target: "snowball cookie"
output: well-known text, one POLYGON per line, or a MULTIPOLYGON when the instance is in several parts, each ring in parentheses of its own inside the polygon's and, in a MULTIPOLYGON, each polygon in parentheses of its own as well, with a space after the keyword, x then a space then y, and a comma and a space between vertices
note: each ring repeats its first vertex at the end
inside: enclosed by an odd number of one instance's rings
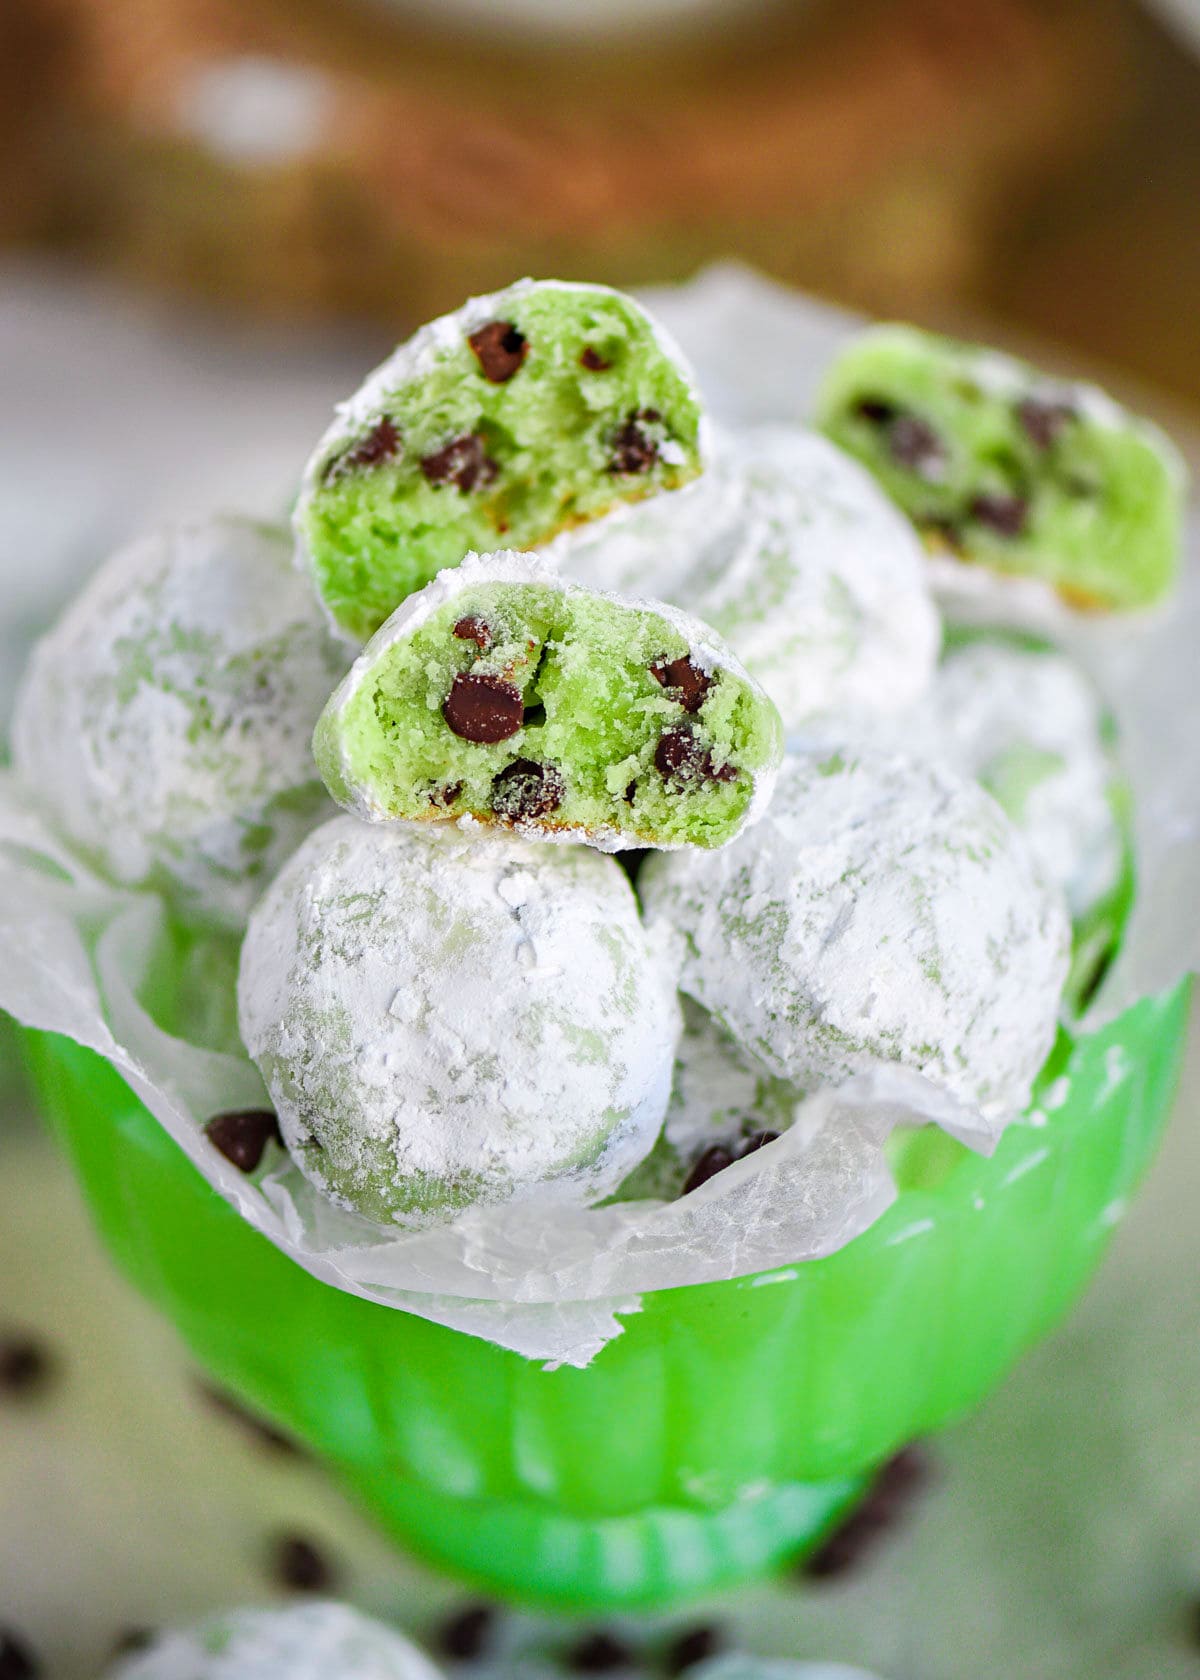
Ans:
POLYGON ((656 498, 558 540, 551 552, 566 572, 593 587, 658 595, 694 613, 721 633, 775 702, 789 732, 819 713, 889 713, 914 703, 932 678, 940 643, 940 627, 917 534, 862 467, 823 438, 794 426, 759 426, 721 440, 716 460, 701 480, 676 496, 656 498))
POLYGON ((683 486, 702 470, 701 403, 678 350, 636 302, 606 287, 525 280, 428 324, 392 355, 341 409, 308 464, 295 518, 300 548, 334 623, 352 640, 366 640, 406 596, 472 551, 538 548, 565 527, 592 519, 621 503, 683 486))
POLYGON ((122 884, 160 889, 187 918, 239 928, 262 887, 310 829, 330 813, 311 753, 311 731, 329 693, 345 669, 346 656, 329 637, 310 590, 293 568, 290 541, 283 531, 230 516, 163 529, 122 550, 104 565, 35 651, 18 696, 13 734, 16 765, 68 834, 100 869, 122 884))
POLYGON ((633 602, 573 585, 537 556, 505 553, 467 559, 406 601, 371 642, 327 705, 313 740, 317 762, 335 799, 368 820, 480 823, 517 829, 527 837, 585 841, 607 850, 651 846, 722 846, 765 808, 783 750, 779 713, 718 636, 704 624, 658 602, 633 602))
POLYGON ((348 1606, 320 1601, 267 1610, 240 1609, 211 1616, 189 1630, 159 1634, 145 1649, 122 1660, 109 1671, 109 1680, 439 1680, 439 1670, 403 1636, 348 1606))
POLYGON ((679 1025, 674 966, 643 928, 628 879, 613 860, 587 848, 531 847, 512 837, 408 825, 379 826, 339 817, 310 836, 263 896, 243 941, 238 1010, 244 1043, 266 1077, 287 1144, 302 1171, 335 1201, 377 1220, 413 1225, 446 1219, 472 1205, 534 1200, 586 1205, 604 1198, 649 1150, 664 1116, 679 1025))
POLYGON ((1116 887, 1123 866, 1123 842, 1117 811, 1117 779, 1100 699, 1084 673, 1063 654, 1002 642, 970 641, 949 653, 919 714, 913 743, 927 735, 930 753, 939 753, 959 771, 980 781, 1022 831, 1043 874, 1063 889, 1071 915, 1078 920, 1116 887))
POLYGON ((818 400, 818 422, 833 440, 861 459, 924 533, 931 546, 1003 574, 1036 578, 1055 589, 1068 603, 1086 608, 1127 610, 1149 606, 1167 594, 1178 571, 1185 474, 1178 454, 1161 431, 1127 412, 1094 386, 1063 383, 996 351, 896 325, 877 327, 857 337, 833 366, 818 400))
POLYGON ((1052 1044, 1069 954, 1069 926, 1060 893, 1042 881, 1022 840, 990 795, 946 767, 886 753, 850 752, 787 758, 772 805, 762 821, 722 853, 653 855, 644 864, 638 885, 652 927, 667 922, 684 936, 682 985, 772 1072, 800 1087, 837 1083, 886 1061, 912 1067, 992 1123, 1019 1111, 1052 1044))

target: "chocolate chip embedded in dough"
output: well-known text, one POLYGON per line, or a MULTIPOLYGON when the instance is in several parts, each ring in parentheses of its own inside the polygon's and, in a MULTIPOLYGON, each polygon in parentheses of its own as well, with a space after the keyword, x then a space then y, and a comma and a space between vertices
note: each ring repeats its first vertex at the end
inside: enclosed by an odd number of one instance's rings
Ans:
POLYGON ((623 475, 639 475, 649 472, 659 458, 659 445, 643 430, 643 423, 653 423, 661 418, 657 410, 648 409, 632 412, 612 436, 612 452, 608 466, 608 472, 623 475))
POLYGON ((945 445, 931 426, 918 416, 900 413, 890 422, 887 429, 887 444, 890 455, 900 465, 927 480, 936 480, 943 476, 947 455, 945 445))
POLYGON ((657 743, 653 763, 666 780, 681 785, 700 779, 728 782, 737 781, 740 772, 731 764, 716 765, 710 752, 685 726, 665 730, 657 743))
POLYGON ((275 1112, 266 1109, 236 1111, 219 1114, 207 1121, 204 1128, 207 1138, 222 1155, 244 1173, 251 1173, 259 1166, 268 1141, 283 1142, 275 1112))
POLYGON ((453 733, 460 738, 476 744, 494 744, 510 738, 521 728, 524 715, 524 703, 520 690, 504 678, 496 675, 469 672, 457 674, 442 708, 444 720, 453 733))
POLYGON ((597 372, 609 370, 612 364, 610 360, 606 358, 594 346, 586 345, 579 356, 580 364, 586 371, 597 372))
POLYGON ((454 638, 472 641, 482 651, 486 651, 491 647, 493 640, 491 628, 484 619, 476 615, 466 615, 458 620, 453 627, 454 638))
POLYGON ((668 661, 660 661, 650 667, 650 675, 670 693, 689 714, 698 711, 714 681, 712 675, 704 671, 687 656, 668 661))
POLYGON ((496 813, 513 821, 530 820, 548 816, 560 806, 566 790, 561 773, 556 765, 518 758, 494 778, 492 786, 492 806, 496 813))
POLYGON ((1019 536, 1025 528, 1028 514, 1028 500, 1020 495, 1001 493, 982 493, 974 497, 970 505, 970 515, 975 521, 986 526, 1002 536, 1010 538, 1019 536))
POLYGON ((1031 440, 1040 450, 1049 450, 1068 425, 1078 417, 1077 411, 1072 403, 1063 399, 1027 397, 1017 404, 1015 411, 1018 422, 1031 440))
POLYGON ((384 415, 367 434, 327 463, 323 475, 324 481, 329 482, 356 470, 372 468, 396 457, 400 453, 401 441, 397 427, 390 417, 384 415))
POLYGON ((884 425, 889 423, 897 416, 897 410, 894 404, 883 398, 867 396, 854 403, 853 413, 858 417, 874 425, 884 425))
POLYGON ((468 336, 468 343, 479 361, 482 373, 489 382, 497 384, 508 382, 521 367, 529 351, 529 342, 513 322, 495 320, 484 325, 468 336))
POLYGON ((451 440, 442 449, 423 458, 420 463, 422 472, 429 483, 436 486, 452 485, 464 494, 489 485, 495 480, 500 470, 498 464, 486 454, 485 439, 478 433, 464 435, 451 440))

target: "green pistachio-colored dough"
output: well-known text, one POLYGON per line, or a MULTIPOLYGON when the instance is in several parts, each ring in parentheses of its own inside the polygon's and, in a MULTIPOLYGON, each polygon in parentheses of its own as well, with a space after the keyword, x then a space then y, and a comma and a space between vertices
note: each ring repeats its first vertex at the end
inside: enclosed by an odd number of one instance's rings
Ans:
POLYGON ((781 756, 782 726, 774 706, 709 629, 668 608, 632 603, 564 582, 534 557, 512 555, 471 559, 404 606, 366 650, 321 717, 313 744, 318 764, 334 797, 355 813, 376 820, 454 821, 464 819, 597 842, 603 846, 723 846, 763 804, 781 756))
POLYGON ((635 301, 605 287, 524 281, 430 324, 393 354, 344 408, 311 459, 297 512, 297 531, 319 593, 335 623, 351 638, 365 641, 405 597, 472 551, 536 548, 564 529, 604 514, 615 505, 684 485, 701 471, 701 408, 678 355, 635 301))
POLYGON ((1177 453, 1158 429, 1128 413, 1095 387, 1057 381, 1001 353, 900 326, 883 326, 861 334, 833 366, 818 402, 819 425, 833 440, 861 460, 920 529, 931 547, 1002 573, 1039 578, 1076 607, 1127 610, 1148 607, 1167 594, 1178 568, 1184 476, 1177 453))

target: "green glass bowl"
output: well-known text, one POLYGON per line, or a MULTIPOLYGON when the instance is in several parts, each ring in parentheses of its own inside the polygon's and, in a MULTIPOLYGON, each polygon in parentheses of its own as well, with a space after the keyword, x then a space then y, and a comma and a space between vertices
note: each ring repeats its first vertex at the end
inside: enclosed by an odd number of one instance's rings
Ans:
POLYGON ((24 1042, 45 1109, 72 1160, 104 1239, 137 1286, 171 1316, 194 1353, 218 1380, 325 1457, 379 1520, 416 1553, 501 1595, 577 1611, 664 1606, 761 1575, 815 1545, 891 1452, 969 1409, 1068 1306, 1091 1273, 1166 1121, 1185 1036, 1188 986, 1139 1003, 1100 1033, 1058 1046, 1038 1087, 1046 1111, 1010 1128, 990 1160, 970 1154, 933 1132, 916 1132, 896 1159, 902 1194, 876 1225, 834 1255, 756 1277, 652 1293, 587 1370, 550 1370, 463 1334, 349 1295, 315 1280, 249 1226, 219 1197, 106 1062, 63 1038, 28 1032, 24 1042))

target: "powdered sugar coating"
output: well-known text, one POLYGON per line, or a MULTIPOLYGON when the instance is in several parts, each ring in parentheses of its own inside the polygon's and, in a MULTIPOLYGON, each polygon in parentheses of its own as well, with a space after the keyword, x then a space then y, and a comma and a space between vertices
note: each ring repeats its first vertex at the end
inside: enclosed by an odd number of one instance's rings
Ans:
POLYGON ((290 539, 279 529, 230 516, 158 530, 108 560, 34 652, 18 697, 13 735, 16 764, 68 835, 103 871, 122 884, 160 887, 187 916, 239 928, 266 881, 329 808, 310 751, 311 732, 325 699, 345 668, 345 656, 328 635, 311 593, 292 568, 290 539))
POLYGON ((1061 894, 1041 880, 1022 840, 989 794, 946 768, 891 754, 847 751, 786 759, 772 807, 760 824, 719 853, 652 856, 638 881, 651 925, 670 924, 684 939, 682 985, 772 1071, 798 1085, 839 1084, 886 1061, 912 1068, 992 1124, 1019 1112, 1054 1039, 1059 1002, 1068 967, 1070 931, 1061 894))
POLYGON ((568 574, 594 587, 661 595, 688 607, 722 634, 776 703, 789 730, 818 713, 883 713, 911 705, 931 681, 940 643, 940 622, 930 593, 923 551, 913 528, 861 466, 824 438, 796 427, 772 424, 723 437, 709 472, 687 489, 621 509, 591 527, 567 534, 548 550, 568 574))
POLYGON ((1085 674, 1060 652, 1022 648, 1003 642, 971 641, 947 655, 930 692, 904 729, 910 745, 937 755, 990 790, 1022 832, 1043 874, 1065 892, 1071 914, 1078 919, 1114 887, 1122 865, 1122 840, 1113 801, 1115 768, 1104 738, 1102 705, 1085 674))
POLYGON ((465 1206, 536 1199, 588 1206, 614 1188, 651 1147, 665 1111, 678 1024, 674 965, 641 925, 633 892, 618 865, 590 849, 531 847, 516 838, 402 824, 377 826, 339 817, 313 834, 282 871, 252 916, 242 953, 238 1007, 243 1039, 265 1076, 292 1154, 308 1177, 337 1201, 381 1220, 420 1225, 448 1218, 465 1206))
MULTIPOLYGON (((468 299, 461 307, 424 325, 371 372, 351 396, 337 405, 335 415, 306 463, 294 519, 297 563, 308 572, 315 571, 304 523, 305 504, 321 490, 329 463, 342 453, 385 408, 389 396, 399 388, 429 375, 444 357, 458 351, 470 334, 493 320, 506 316, 520 297, 545 286, 557 291, 615 297, 639 311, 651 329, 655 346, 682 376, 694 400, 699 401, 695 376, 684 353, 667 329, 625 294, 600 284, 536 280, 526 277, 497 292, 468 299)), ((706 462, 712 451, 711 423, 701 410, 699 421, 698 448, 701 461, 706 462)), ((333 634, 345 637, 347 633, 331 619, 333 634)), ((672 458, 663 450, 663 460, 672 458)))
MULTIPOLYGON (((688 644, 690 661, 707 676, 725 670, 762 696, 762 689, 729 646, 705 623, 669 603, 648 599, 630 599, 606 591, 594 590, 561 575, 550 554, 501 550, 487 555, 468 554, 458 567, 443 570, 427 586, 405 599, 367 644, 328 701, 319 728, 318 755, 332 797, 357 816, 371 822, 388 821, 388 814, 355 777, 342 749, 337 722, 391 648, 410 637, 437 612, 465 592, 482 584, 531 585, 554 589, 565 596, 595 594, 617 606, 653 612, 688 644)), ((644 840, 612 828, 594 828, 586 831, 546 828, 531 822, 515 825, 529 839, 558 843, 585 842, 601 851, 612 852, 644 846, 644 840)), ((770 764, 754 774, 753 795, 744 817, 744 826, 757 822, 770 803, 778 765, 770 764)), ((458 819, 458 826, 467 831, 483 826, 470 815, 458 819)))
POLYGON ((440 1680, 438 1669, 403 1636, 346 1605, 322 1601, 266 1610, 240 1609, 208 1617, 191 1629, 159 1634, 148 1648, 119 1662, 109 1673, 109 1680, 440 1680))

